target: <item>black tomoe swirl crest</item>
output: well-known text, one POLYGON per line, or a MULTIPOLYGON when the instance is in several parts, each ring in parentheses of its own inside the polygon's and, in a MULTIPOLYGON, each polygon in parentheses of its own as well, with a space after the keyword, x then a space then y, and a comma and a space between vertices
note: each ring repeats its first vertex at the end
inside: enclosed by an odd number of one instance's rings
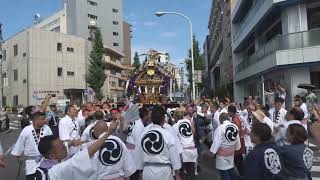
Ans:
POLYGON ((145 153, 146 153, 151 156, 153 156, 157 155, 161 153, 164 147, 164 140, 162 135, 159 131, 155 130, 152 130, 150 131, 144 135, 143 139, 142 137, 141 145, 145 153))
POLYGON ((227 125, 225 131, 225 136, 227 140, 227 141, 232 142, 236 140, 238 133, 238 131, 235 125, 231 124, 229 125, 227 125))
POLYGON ((89 132, 89 135, 92 140, 96 140, 99 139, 95 136, 94 131, 94 126, 92 127, 91 128, 89 132))
POLYGON ((191 125, 187 122, 183 122, 179 124, 179 133, 184 137, 188 137, 192 136, 192 130, 191 125))
POLYGON ((102 164, 106 166, 111 166, 119 162, 122 156, 123 150, 121 143, 114 139, 108 139, 101 148, 99 152, 99 159, 102 164))

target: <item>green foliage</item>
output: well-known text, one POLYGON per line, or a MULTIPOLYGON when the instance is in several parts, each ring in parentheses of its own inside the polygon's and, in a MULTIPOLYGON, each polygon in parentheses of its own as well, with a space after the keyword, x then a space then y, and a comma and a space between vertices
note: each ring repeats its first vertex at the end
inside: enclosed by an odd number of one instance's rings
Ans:
POLYGON ((133 60, 133 65, 132 65, 134 70, 132 71, 137 72, 138 71, 141 65, 139 58, 138 52, 135 52, 134 61, 133 60))
POLYGON ((90 53, 90 56, 88 70, 87 74, 86 81, 91 88, 95 91, 95 97, 98 101, 99 100, 103 99, 103 93, 101 89, 103 87, 106 77, 105 71, 106 69, 106 65, 103 59, 104 51, 102 37, 100 29, 96 29, 95 31, 94 29, 94 37, 92 43, 92 49, 90 53))
MULTIPOLYGON (((202 61, 202 59, 200 53, 199 43, 195 36, 193 36, 193 47, 194 55, 193 53, 194 61, 194 66, 195 70, 203 70, 204 68, 202 61)), ((187 79, 191 86, 192 82, 192 68, 191 55, 191 51, 189 48, 188 53, 188 58, 185 59, 185 61, 187 72, 187 79)))

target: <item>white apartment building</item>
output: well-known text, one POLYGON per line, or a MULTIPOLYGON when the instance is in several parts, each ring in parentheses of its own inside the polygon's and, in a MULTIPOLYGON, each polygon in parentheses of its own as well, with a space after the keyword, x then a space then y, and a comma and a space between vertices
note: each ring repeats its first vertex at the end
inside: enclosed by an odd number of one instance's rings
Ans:
POLYGON ((272 84, 279 82, 287 89, 287 104, 292 104, 293 96, 304 92, 296 86, 301 83, 311 83, 315 85, 320 89, 320 53, 320 20, 319 22, 320 15, 319 11, 320 5, 320 1, 316 0, 310 0, 306 1, 298 0, 238 0, 231 13, 232 29, 233 62, 234 66, 234 93, 235 101, 241 102, 250 95, 262 97, 262 84, 265 84, 265 90, 272 90, 272 84))
MULTIPOLYGON (((97 27, 101 29, 105 51, 105 59, 107 67, 106 73, 107 77, 103 89, 104 94, 106 98, 122 97, 125 91, 126 73, 126 68, 124 65, 124 57, 128 57, 124 52, 124 47, 126 47, 126 53, 131 54, 130 50, 130 45, 125 46, 124 43, 130 43, 130 40, 124 40, 124 34, 131 31, 123 27, 122 6, 122 0, 64 0, 64 6, 62 10, 27 29, 6 40, 3 46, 3 64, 2 68, 3 90, 2 98, 3 105, 7 106, 39 104, 42 98, 47 94, 56 94, 57 96, 54 101, 68 99, 74 104, 81 104, 85 98, 83 96, 84 90, 88 88, 85 81, 86 71, 88 65, 89 55, 91 48, 92 29, 97 27), (94 27, 92 22, 96 22, 96 27, 94 27)), ((125 36, 130 38, 130 34, 125 36)))

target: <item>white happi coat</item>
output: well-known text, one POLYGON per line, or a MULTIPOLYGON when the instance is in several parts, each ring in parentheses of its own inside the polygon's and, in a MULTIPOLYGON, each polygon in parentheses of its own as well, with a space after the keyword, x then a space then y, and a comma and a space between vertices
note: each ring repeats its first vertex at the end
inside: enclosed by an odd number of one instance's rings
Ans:
MULTIPOLYGON (((80 140, 80 124, 78 120, 76 119, 74 120, 72 119, 67 115, 59 121, 59 136, 60 140, 65 141, 76 140, 80 140)), ((78 147, 68 147, 68 142, 65 142, 66 147, 68 148, 68 152, 68 156, 71 156, 76 153, 80 150, 80 146, 78 147)))
POLYGON ((141 135, 143 132, 145 127, 141 119, 138 120, 129 122, 128 135, 126 140, 126 144, 130 154, 133 158, 135 162, 138 162, 141 157, 140 158, 139 147, 141 146, 141 142, 139 142, 141 135))
POLYGON ((93 165, 88 152, 87 148, 85 148, 85 149, 77 153, 69 159, 58 164, 53 166, 52 168, 48 170, 48 175, 50 179, 51 180, 94 180, 89 178, 95 173, 94 165, 93 165))
POLYGON ((175 128, 167 123, 164 123, 163 128, 169 131, 169 132, 172 136, 172 139, 173 137, 175 141, 178 149, 179 154, 182 154, 183 152, 183 148, 181 144, 180 143, 179 138, 178 140, 178 135, 174 129, 175 128))
POLYGON ((27 157, 25 171, 26 171, 26 175, 34 174, 38 165, 38 164, 41 159, 41 155, 38 150, 38 142, 39 144, 41 138, 47 136, 52 135, 52 132, 49 126, 45 125, 40 129, 40 138, 37 138, 35 130, 32 124, 27 126, 21 131, 21 132, 16 143, 13 148, 11 152, 12 156, 20 156, 23 154, 27 157))
POLYGON ((294 124, 299 124, 303 126, 301 123, 301 121, 295 120, 290 120, 283 124, 283 126, 279 127, 279 129, 275 135, 275 141, 277 145, 281 146, 286 145, 290 145, 290 144, 287 139, 286 133, 289 126, 289 125, 294 124))
POLYGON ((307 124, 310 117, 309 118, 309 113, 308 108, 306 104, 307 103, 303 103, 300 107, 301 109, 304 113, 304 118, 302 122, 301 121, 302 124, 305 128, 307 131, 307 124))
POLYGON ((214 137, 214 140, 210 150, 213 154, 216 154, 216 168, 220 170, 228 170, 234 167, 234 154, 236 150, 240 150, 241 146, 239 135, 239 131, 236 125, 227 120, 226 120, 216 129, 214 137))
POLYGON ((143 132, 140 140, 141 144, 139 152, 141 153, 141 160, 138 164, 138 169, 141 170, 143 169, 143 180, 174 180, 172 170, 179 170, 181 167, 180 156, 178 151, 178 147, 173 137, 172 139, 172 134, 167 130, 158 125, 152 124, 145 128, 144 132, 143 132))
POLYGON ((87 126, 83 132, 81 136, 81 139, 79 139, 83 142, 89 142, 94 141, 98 139, 99 138, 95 136, 94 133, 94 127, 97 121, 95 121, 95 122, 87 126))
POLYGON ((178 136, 179 142, 183 148, 182 157, 183 162, 197 162, 198 155, 197 150, 195 147, 194 138, 191 125, 192 126, 190 121, 186 119, 181 119, 183 120, 180 120, 173 126, 175 131, 178 136))
POLYGON ((122 180, 126 177, 130 176, 137 171, 136 163, 133 159, 124 142, 120 138, 110 135, 105 143, 101 148, 94 156, 92 159, 92 162, 94 166, 95 172, 92 180, 110 180, 117 179, 122 180))
POLYGON ((275 108, 271 108, 269 111, 269 117, 273 123, 275 128, 276 127, 277 127, 285 123, 286 121, 285 117, 286 117, 287 110, 286 110, 283 108, 280 109, 278 113, 279 114, 276 114, 276 110, 275 108))
POLYGON ((253 121, 252 123, 253 119, 252 121, 252 115, 249 115, 248 111, 246 110, 248 109, 246 109, 242 111, 240 116, 242 121, 244 125, 245 130, 244 141, 247 152, 247 154, 254 148, 254 144, 252 143, 250 135, 252 127, 253 121))

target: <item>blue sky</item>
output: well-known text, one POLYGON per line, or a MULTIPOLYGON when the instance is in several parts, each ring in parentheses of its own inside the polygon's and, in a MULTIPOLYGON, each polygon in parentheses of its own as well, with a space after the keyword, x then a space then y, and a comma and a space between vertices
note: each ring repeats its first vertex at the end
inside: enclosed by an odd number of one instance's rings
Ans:
MULTIPOLYGON (((189 17, 193 23, 194 33, 200 42, 200 48, 202 49, 203 44, 207 30, 207 26, 211 5, 211 0, 123 0, 124 6, 124 19, 133 25, 132 51, 134 52, 145 53, 148 49, 152 48, 156 50, 168 52, 171 56, 172 61, 177 64, 182 61, 186 57, 190 42, 188 25, 185 20, 177 16, 171 15, 167 15, 160 18, 153 15, 157 11, 174 11, 182 13, 189 17)), ((26 27, 31 26, 33 19, 33 15, 36 13, 40 13, 42 18, 45 18, 60 10, 62 7, 62 0, 1 0, 0 21, 4 24, 3 28, 4 39, 8 38, 26 27)))

